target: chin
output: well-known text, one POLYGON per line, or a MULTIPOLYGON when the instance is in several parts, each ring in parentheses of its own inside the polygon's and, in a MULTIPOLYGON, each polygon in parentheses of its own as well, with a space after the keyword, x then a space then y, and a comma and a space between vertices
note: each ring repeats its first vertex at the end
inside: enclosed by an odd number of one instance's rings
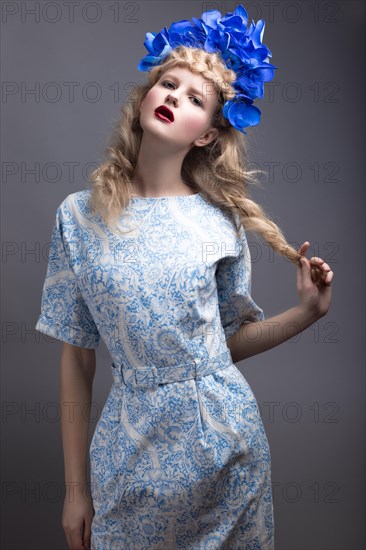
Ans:
POLYGON ((171 141, 172 141, 172 136, 170 131, 165 128, 159 128, 155 122, 156 121, 146 122, 146 120, 143 124, 139 123, 144 133, 146 133, 150 134, 155 137, 157 137, 171 141))

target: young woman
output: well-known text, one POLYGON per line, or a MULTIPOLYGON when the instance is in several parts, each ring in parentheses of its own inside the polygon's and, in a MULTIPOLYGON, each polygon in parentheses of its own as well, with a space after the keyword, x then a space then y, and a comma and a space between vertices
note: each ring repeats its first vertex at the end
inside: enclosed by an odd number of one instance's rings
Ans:
POLYGON ((281 231, 249 196, 248 187, 256 178, 248 169, 244 127, 258 123, 258 109, 252 105, 256 93, 273 75, 266 48, 260 41, 264 22, 247 28, 247 14, 241 5, 232 13, 206 12, 190 26, 183 20, 157 35, 147 34, 148 55, 138 67, 149 72, 147 84, 137 87, 123 112, 115 137, 108 149, 109 157, 93 175, 93 188, 69 194, 57 209, 42 300, 42 311, 35 328, 63 341, 61 364, 62 437, 64 450, 66 494, 62 522, 70 548, 117 549, 267 550, 274 548, 274 534, 270 450, 255 397, 248 383, 233 363, 269 349, 296 335, 328 312, 333 272, 321 258, 306 259, 307 241, 297 251, 290 247, 281 231), (299 304, 267 320, 251 296, 251 263, 246 233, 254 230, 278 252, 296 264, 299 304), (87 477, 87 450, 89 414, 95 368, 95 351, 102 337, 112 357, 113 384, 96 427, 89 450, 91 483, 89 492, 87 477))

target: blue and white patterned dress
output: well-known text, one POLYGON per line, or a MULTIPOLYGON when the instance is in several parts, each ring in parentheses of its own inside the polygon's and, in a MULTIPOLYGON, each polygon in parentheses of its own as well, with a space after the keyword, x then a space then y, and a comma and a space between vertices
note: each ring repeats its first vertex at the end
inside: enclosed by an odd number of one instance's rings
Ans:
POLYGON ((274 548, 274 536, 270 450, 256 399, 247 381, 233 363, 226 341, 244 322, 264 320, 264 313, 251 298, 251 260, 244 228, 237 235, 233 218, 199 194, 171 197, 133 197, 119 221, 121 228, 130 232, 121 236, 110 231, 99 215, 91 214, 89 204, 91 191, 87 189, 68 195, 57 208, 37 330, 66 342, 86 348, 97 348, 102 337, 112 357, 111 368, 113 382, 90 444, 91 488, 95 513, 92 525, 92 549, 167 550, 269 550, 274 548))

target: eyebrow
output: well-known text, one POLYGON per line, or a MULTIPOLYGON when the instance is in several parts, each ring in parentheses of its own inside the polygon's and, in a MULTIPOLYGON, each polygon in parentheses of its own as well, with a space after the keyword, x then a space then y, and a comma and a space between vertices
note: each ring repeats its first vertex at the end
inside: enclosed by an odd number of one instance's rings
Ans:
MULTIPOLYGON (((195 89, 191 87, 190 86, 190 90, 194 93, 201 96, 203 98, 204 98, 203 93, 198 90, 195 89)), ((170 73, 165 73, 162 78, 167 77, 174 78, 172 79, 179 80, 176 76, 170 73)))

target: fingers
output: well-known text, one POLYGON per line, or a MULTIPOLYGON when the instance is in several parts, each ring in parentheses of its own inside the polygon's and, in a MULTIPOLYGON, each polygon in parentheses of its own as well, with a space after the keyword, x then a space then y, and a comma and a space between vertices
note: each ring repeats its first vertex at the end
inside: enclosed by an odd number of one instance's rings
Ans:
POLYGON ((327 273, 324 279, 323 285, 324 284, 328 286, 332 286, 331 285, 333 278, 333 271, 331 271, 327 273))
POLYGON ((83 537, 83 544, 85 549, 90 549, 91 547, 91 523, 87 522, 86 521, 85 525, 83 537))
POLYGON ((312 262, 308 260, 304 255, 300 259, 298 272, 297 273, 297 283, 299 287, 305 286, 310 287, 314 285, 319 279, 319 269, 318 262, 312 262))
POLYGON ((324 271, 331 271, 331 267, 320 258, 318 257, 312 257, 309 261, 317 265, 324 271))
POLYGON ((301 288, 303 283, 304 271, 307 267, 306 261, 304 263, 305 256, 310 244, 307 240, 299 247, 298 251, 301 256, 299 263, 297 265, 298 269, 297 270, 297 288, 299 289, 301 288))
POLYGON ((309 241, 305 241, 299 248, 298 251, 301 256, 298 266, 300 268, 297 272, 297 284, 299 285, 305 282, 313 282, 320 277, 320 283, 326 286, 330 286, 334 275, 329 265, 319 257, 313 257, 309 260, 305 257, 310 245, 309 241), (317 270, 318 275, 314 275, 317 270), (312 271, 313 272, 314 280, 312 277, 312 271))
POLYGON ((311 279, 311 265, 309 260, 304 256, 303 255, 300 259, 301 270, 301 274, 303 281, 307 280, 310 281, 311 279))
POLYGON ((70 545, 69 547, 74 550, 84 550, 84 546, 82 542, 82 537, 80 532, 73 531, 75 532, 71 532, 69 536, 70 540, 70 545))
POLYGON ((308 259, 304 256, 302 256, 299 262, 297 272, 297 287, 299 291, 305 287, 310 287, 313 283, 311 276, 311 265, 308 259))
POLYGON ((334 273, 333 272, 328 264, 324 262, 321 258, 317 257, 313 257, 309 260, 314 266, 316 265, 322 272, 321 279, 320 283, 327 286, 330 286, 333 278, 334 273))
POLYGON ((298 250, 299 254, 304 255, 306 255, 306 253, 309 247, 310 247, 310 243, 307 241, 305 241, 299 248, 298 250))

